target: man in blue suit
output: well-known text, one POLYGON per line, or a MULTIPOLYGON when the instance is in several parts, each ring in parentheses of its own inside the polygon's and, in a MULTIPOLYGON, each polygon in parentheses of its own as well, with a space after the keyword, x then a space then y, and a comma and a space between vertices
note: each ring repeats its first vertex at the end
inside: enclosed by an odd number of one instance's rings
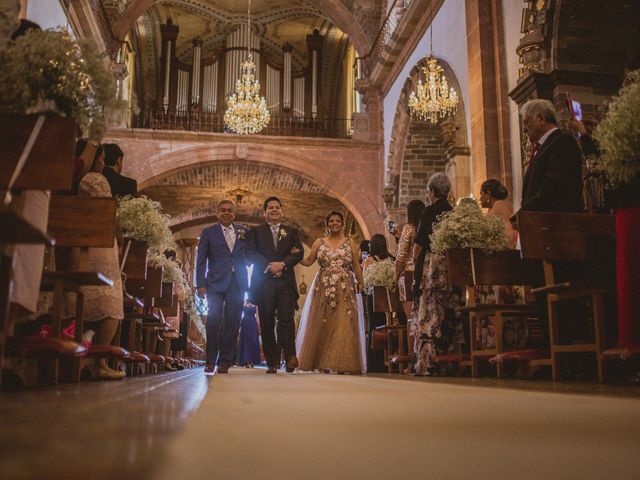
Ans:
POLYGON ((218 222, 203 230, 198 246, 196 280, 198 295, 202 298, 207 298, 208 312, 206 329, 207 339, 205 375, 214 375, 217 367, 217 373, 226 374, 233 363, 245 294, 248 288, 248 278, 246 256, 246 228, 233 223, 235 216, 235 204, 228 200, 223 200, 218 204, 217 211, 218 222))

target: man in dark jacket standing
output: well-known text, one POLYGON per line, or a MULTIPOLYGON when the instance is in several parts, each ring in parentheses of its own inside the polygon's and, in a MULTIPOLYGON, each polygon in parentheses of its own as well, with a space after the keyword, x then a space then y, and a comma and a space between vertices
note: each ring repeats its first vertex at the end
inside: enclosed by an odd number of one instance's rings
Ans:
POLYGON ((116 144, 103 144, 105 159, 105 167, 102 172, 111 186, 112 195, 122 197, 128 195, 133 196, 137 196, 137 180, 121 175, 123 158, 124 154, 120 147, 116 144))
POLYGON ((297 229, 284 223, 281 201, 276 197, 270 197, 264 203, 263 207, 266 224, 252 228, 248 238, 247 253, 249 260, 254 266, 250 288, 250 299, 257 305, 260 319, 264 354, 268 368, 267 373, 275 374, 280 363, 281 352, 284 353, 287 372, 293 372, 298 365, 296 353, 294 315, 299 297, 295 275, 294 266, 302 260, 304 252, 297 229))
POLYGON ((559 212, 583 212, 582 181, 582 157, 579 145, 572 135, 562 132, 557 128, 556 112, 551 101, 540 99, 528 101, 522 108, 523 122, 523 133, 529 137, 532 147, 526 172, 524 177, 521 210, 526 211, 559 212))

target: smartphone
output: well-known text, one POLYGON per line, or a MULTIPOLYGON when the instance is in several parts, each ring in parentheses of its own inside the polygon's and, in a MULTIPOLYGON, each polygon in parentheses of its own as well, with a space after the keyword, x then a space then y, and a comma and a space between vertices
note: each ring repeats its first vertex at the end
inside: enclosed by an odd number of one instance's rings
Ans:
POLYGON ((572 119, 574 119, 578 121, 582 121, 583 117, 582 108, 581 103, 575 100, 568 96, 567 101, 568 108, 572 119))
POLYGON ((397 227, 397 226, 396 222, 393 221, 389 221, 388 224, 389 233, 393 233, 396 231, 397 227))

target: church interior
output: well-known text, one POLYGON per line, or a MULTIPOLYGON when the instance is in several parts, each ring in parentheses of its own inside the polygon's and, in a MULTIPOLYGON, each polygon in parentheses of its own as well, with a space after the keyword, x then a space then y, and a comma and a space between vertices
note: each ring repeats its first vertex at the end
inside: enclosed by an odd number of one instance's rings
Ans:
POLYGON ((139 479, 293 477, 304 479, 477 478, 640 479, 640 31, 640 1, 625 0, 0 0, 0 363, 0 478, 13 479, 135 478, 139 479))

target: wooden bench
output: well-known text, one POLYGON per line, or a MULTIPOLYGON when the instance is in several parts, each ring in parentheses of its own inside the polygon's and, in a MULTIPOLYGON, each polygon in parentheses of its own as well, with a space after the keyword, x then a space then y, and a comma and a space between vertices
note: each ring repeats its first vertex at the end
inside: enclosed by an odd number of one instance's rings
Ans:
MULTIPOLYGON (((73 156, 76 128, 74 119, 51 116, 47 116, 41 129, 34 142, 21 171, 17 172, 19 160, 32 134, 38 119, 38 115, 20 115, 0 114, 0 143, 3 147, 0 153, 0 193, 10 189, 13 193, 26 190, 55 191, 67 191, 71 188, 74 163, 73 156), (15 172, 18 173, 14 182, 10 184, 15 172)), ((54 245, 54 240, 46 232, 34 225, 31 221, 10 208, 3 206, 0 210, 0 245, 33 244, 54 245)), ((0 257, 0 372, 4 364, 5 346, 13 334, 14 320, 10 314, 9 292, 11 288, 13 257, 2 253, 0 257)), ((44 348, 49 352, 77 352, 79 346, 60 345, 53 341, 44 348)), ((11 352, 26 351, 14 347, 11 352)), ((31 345, 28 351, 34 351, 31 345)))
POLYGON ((397 366, 399 374, 405 372, 411 360, 407 348, 408 341, 407 326, 399 324, 397 314, 402 307, 399 300, 399 289, 391 290, 384 287, 375 286, 373 290, 373 311, 378 312, 385 313, 386 317, 386 324, 376 330, 385 332, 386 336, 386 349, 384 349, 385 363, 389 373, 393 373, 394 366, 397 366))
POLYGON ((593 250, 597 242, 614 242, 615 236, 614 217, 610 215, 588 214, 525 212, 520 211, 517 216, 523 258, 542 260, 544 269, 544 286, 535 290, 534 293, 546 294, 547 300, 552 372, 554 381, 560 379, 561 358, 577 354, 592 354, 595 358, 598 382, 604 381, 602 354, 606 344, 604 325, 605 321, 605 300, 616 293, 610 285, 604 285, 580 271, 572 271, 572 267, 584 267, 586 262, 600 255, 593 250), (578 325, 593 327, 589 338, 563 338, 568 320, 578 320, 578 325), (576 319, 574 310, 570 315, 562 315, 560 310, 565 309, 568 301, 584 301, 590 314, 576 319), (570 278, 558 279, 558 272, 566 269, 570 278))
MULTIPOLYGON (((449 279, 449 284, 466 288, 466 306, 461 310, 469 314, 470 342, 470 358, 472 377, 478 377, 478 366, 480 361, 487 361, 494 356, 503 354, 504 350, 503 338, 505 317, 524 317, 535 316, 536 310, 536 305, 495 303, 476 303, 475 298, 474 286, 497 285, 535 285, 539 276, 536 262, 525 261, 521 259, 518 251, 508 250, 491 253, 486 253, 478 249, 450 249, 446 254, 449 279), (494 348, 481 348, 476 335, 476 325, 483 317, 494 317, 495 343, 494 348)), ((496 362, 496 373, 498 378, 502 377, 504 373, 502 362, 496 362)), ((460 366, 467 365, 461 361, 460 366)))
MULTIPOLYGON (((55 237, 57 247, 82 247, 113 248, 115 236, 117 200, 110 198, 99 198, 55 195, 51 197, 48 232, 55 237)), ((84 299, 80 287, 93 286, 113 286, 113 279, 108 278, 101 272, 57 271, 45 273, 41 289, 45 291, 53 291, 52 334, 53 338, 59 338, 61 332, 64 291, 71 292, 76 295, 75 337, 77 342, 81 340, 84 327, 84 299)), ((80 362, 75 360, 69 380, 76 382, 80 380, 80 362)), ((57 361, 52 368, 52 382, 57 376, 57 361)))

